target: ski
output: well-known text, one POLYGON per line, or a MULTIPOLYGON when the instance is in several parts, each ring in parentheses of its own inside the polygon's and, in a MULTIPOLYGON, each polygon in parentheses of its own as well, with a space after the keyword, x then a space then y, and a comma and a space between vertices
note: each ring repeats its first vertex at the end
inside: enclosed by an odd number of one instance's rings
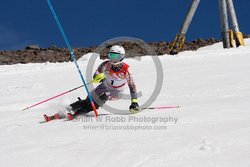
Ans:
POLYGON ((43 115, 44 119, 44 122, 49 122, 53 120, 63 119, 62 118, 64 117, 59 117, 61 116, 57 113, 51 116, 49 116, 45 114, 43 115))
MULTIPOLYGON (((79 114, 77 112, 72 114, 72 113, 68 111, 68 113, 64 116, 62 116, 58 113, 55 114, 51 116, 49 116, 45 114, 43 115, 44 119, 44 121, 39 123, 44 123, 49 122, 53 120, 57 120, 66 118, 65 119, 65 121, 70 121, 76 118, 79 114)), ((149 109, 153 110, 164 109, 178 109, 181 107, 178 105, 176 106, 164 106, 148 107, 143 107, 139 109, 145 110, 149 109)), ((100 114, 103 115, 110 115, 108 114, 100 114)), ((126 113, 125 115, 127 115, 126 113)))
POLYGON ((74 113, 76 114, 67 113, 67 120, 71 121, 72 119, 73 121, 74 117, 75 119, 78 114, 74 113))
POLYGON ((60 116, 57 112, 55 115, 51 115, 51 116, 44 114, 43 117, 44 117, 44 121, 40 122, 41 123, 45 123, 55 120, 63 119, 66 118, 66 120, 70 121, 74 119, 77 115, 77 114, 66 113, 68 114, 65 116, 60 116))
POLYGON ((66 117, 58 118, 54 118, 54 116, 49 116, 45 114, 43 115, 44 119, 43 121, 40 121, 40 123, 46 123, 56 120, 60 120, 65 118, 66 117))

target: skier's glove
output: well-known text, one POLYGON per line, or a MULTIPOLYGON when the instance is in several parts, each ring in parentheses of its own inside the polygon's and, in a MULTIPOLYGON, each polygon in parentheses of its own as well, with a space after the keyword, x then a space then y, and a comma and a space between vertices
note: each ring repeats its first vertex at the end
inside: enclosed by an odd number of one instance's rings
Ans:
POLYGON ((131 99, 131 104, 129 108, 130 112, 133 114, 135 114, 139 112, 139 106, 137 102, 138 102, 137 99, 131 99))
POLYGON ((93 80, 93 83, 98 83, 102 82, 105 77, 104 73, 100 73, 96 75, 93 80))

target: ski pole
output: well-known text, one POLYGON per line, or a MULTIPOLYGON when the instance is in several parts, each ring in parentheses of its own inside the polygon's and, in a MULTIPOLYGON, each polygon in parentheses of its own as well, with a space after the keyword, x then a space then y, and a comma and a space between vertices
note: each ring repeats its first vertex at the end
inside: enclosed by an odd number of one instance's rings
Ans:
POLYGON ((156 107, 144 107, 140 109, 167 109, 176 108, 180 108, 180 106, 160 106, 156 107))
MULTIPOLYGON (((32 105, 23 109, 22 111, 24 111, 39 105, 46 102, 61 96, 71 92, 80 88, 84 86, 82 85, 80 86, 79 86, 75 88, 64 92, 54 96, 42 101, 32 105)), ((88 85, 92 83, 91 81, 90 83, 86 84, 88 85)))
POLYGON ((71 57, 75 64, 82 81, 84 86, 86 90, 91 103, 91 105, 95 114, 96 118, 98 115, 98 113, 92 97, 88 89, 84 78, 77 62, 73 51, 69 43, 65 33, 56 14, 55 10, 54 10, 52 5, 50 1, 51 0, 47 0, 48 5, 53 15, 58 27, 59 28, 61 33, 68 48, 71 55, 71 57))

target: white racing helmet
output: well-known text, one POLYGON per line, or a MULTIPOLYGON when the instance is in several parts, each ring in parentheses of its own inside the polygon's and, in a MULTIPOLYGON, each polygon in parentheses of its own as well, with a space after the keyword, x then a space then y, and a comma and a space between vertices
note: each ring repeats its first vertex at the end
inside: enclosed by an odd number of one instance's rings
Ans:
POLYGON ((110 64, 117 65, 124 59, 125 55, 125 50, 122 46, 116 45, 115 45, 111 47, 108 54, 109 61, 112 63, 110 64))

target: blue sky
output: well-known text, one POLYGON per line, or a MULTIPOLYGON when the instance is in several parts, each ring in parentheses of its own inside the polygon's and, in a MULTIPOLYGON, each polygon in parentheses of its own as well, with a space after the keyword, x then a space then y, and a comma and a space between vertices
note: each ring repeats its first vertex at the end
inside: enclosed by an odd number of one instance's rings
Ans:
MULTIPOLYGON (((192 0, 108 0, 51 0, 72 47, 79 47, 96 46, 109 39, 121 36, 128 36, 142 39, 147 42, 158 41, 162 40, 169 41, 173 41, 184 20, 186 14, 192 0)), ((45 48, 54 44, 61 48, 66 46, 54 20, 52 16, 46 0, 7 0, 1 2, 0 9, 0 50, 6 50, 21 49, 30 44, 35 44, 45 48)), ((190 41, 199 37, 206 38, 214 37, 220 39, 220 30, 218 6, 218 0, 201 0, 200 4, 189 29, 185 40, 190 41)), ((249 10, 250 4, 250 0, 238 0, 234 2, 241 31, 245 34, 250 34, 250 24, 249 20, 250 16, 249 10)))

